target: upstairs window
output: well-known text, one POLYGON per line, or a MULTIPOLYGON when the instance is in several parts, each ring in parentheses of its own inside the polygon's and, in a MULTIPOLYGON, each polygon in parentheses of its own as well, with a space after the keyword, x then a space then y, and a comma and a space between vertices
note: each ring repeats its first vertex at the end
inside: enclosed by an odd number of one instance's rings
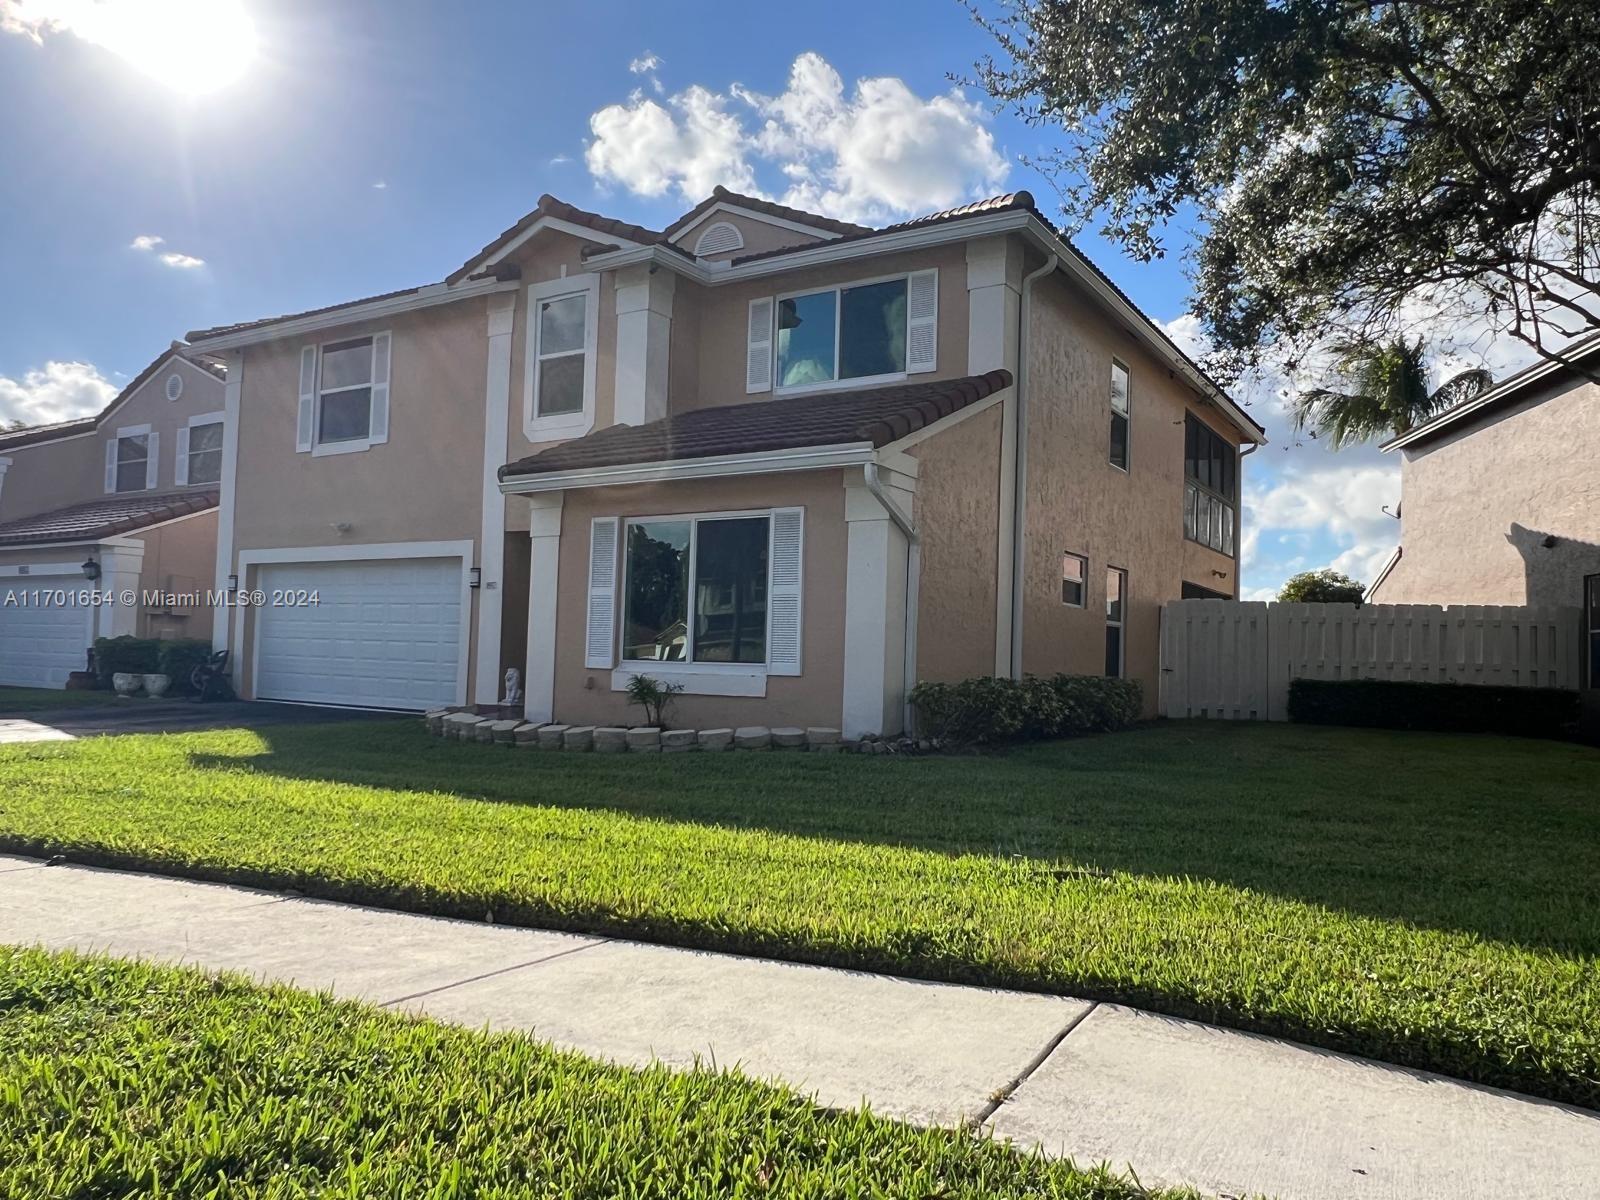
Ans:
POLYGON ((586 314, 587 296, 581 293, 538 301, 536 413, 540 417, 575 414, 583 412, 585 397, 586 314))
POLYGON ((747 355, 747 392, 794 391, 896 379, 937 369, 937 271, 930 270, 888 279, 863 282, 777 298, 750 301, 747 355))
POLYGON ((562 440, 587 433, 594 425, 597 370, 597 331, 599 307, 599 276, 589 272, 537 282, 528 288, 525 354, 524 433, 531 442, 562 440))
POLYGON ((1130 416, 1130 376, 1128 366, 1113 358, 1111 370, 1110 391, 1110 428, 1108 461, 1114 466, 1124 471, 1129 470, 1130 416))
POLYGON ((223 424, 220 420, 194 423, 187 430, 187 447, 180 446, 182 461, 180 471, 183 476, 178 482, 190 485, 210 484, 220 482, 222 470, 223 424))
POLYGON ((119 435, 108 447, 108 470, 107 491, 117 493, 140 491, 154 488, 156 462, 153 455, 156 436, 143 426, 139 432, 119 430, 119 435))
POLYGON ((363 451, 388 439, 391 335, 387 332, 302 347, 297 435, 297 450, 318 455, 363 451))
POLYGON ((1190 412, 1185 419, 1185 458, 1184 537, 1231 557, 1235 552, 1235 524, 1238 478, 1238 450, 1190 412))

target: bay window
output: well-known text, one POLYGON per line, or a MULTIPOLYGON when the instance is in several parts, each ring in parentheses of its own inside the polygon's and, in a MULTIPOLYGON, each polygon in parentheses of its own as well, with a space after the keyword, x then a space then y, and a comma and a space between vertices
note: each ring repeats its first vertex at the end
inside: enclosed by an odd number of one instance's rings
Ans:
POLYGON ((633 520, 626 524, 623 641, 624 662, 766 664, 771 517, 761 515, 633 520))
POLYGON ((1235 552, 1235 506, 1237 502, 1238 458, 1237 449, 1192 414, 1185 414, 1185 456, 1184 537, 1231 557, 1235 552))

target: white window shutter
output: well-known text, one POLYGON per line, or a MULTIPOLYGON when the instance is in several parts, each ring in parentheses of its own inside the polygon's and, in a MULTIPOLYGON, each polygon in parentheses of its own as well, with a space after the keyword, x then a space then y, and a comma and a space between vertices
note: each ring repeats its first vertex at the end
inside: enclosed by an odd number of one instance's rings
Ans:
POLYGON ((190 436, 190 430, 188 426, 178 427, 177 434, 174 481, 176 486, 186 486, 188 482, 188 463, 190 436))
POLYGON ((145 486, 147 490, 153 490, 158 486, 159 468, 159 434, 153 430, 147 436, 147 454, 146 481, 145 486))
POLYGON ((619 521, 617 517, 592 519, 589 573, 585 664, 591 668, 609 668, 614 665, 615 607, 619 521))
POLYGON ((117 476, 117 460, 119 439, 114 438, 106 442, 105 469, 105 493, 110 494, 116 492, 117 476))
POLYGON ((296 450, 300 452, 311 451, 313 444, 318 349, 314 345, 302 348, 299 385, 296 450))
POLYGON ((752 394, 772 391, 773 386, 774 362, 774 298, 766 297, 750 301, 748 313, 747 369, 746 392, 752 394))
POLYGON ((388 332, 374 335, 369 442, 373 444, 383 443, 388 440, 390 378, 391 336, 388 332))
POLYGON ((932 372, 937 369, 938 277, 938 270, 917 271, 909 275, 907 287, 908 297, 907 374, 932 372))
POLYGON ((775 675, 801 675, 803 560, 803 508, 773 509, 772 515, 769 620, 768 673, 775 675))

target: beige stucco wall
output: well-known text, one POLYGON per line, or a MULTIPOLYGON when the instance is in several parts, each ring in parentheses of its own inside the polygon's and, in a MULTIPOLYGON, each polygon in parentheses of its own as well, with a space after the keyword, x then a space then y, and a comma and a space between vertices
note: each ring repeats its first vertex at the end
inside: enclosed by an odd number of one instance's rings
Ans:
POLYGON ((89 434, 8 449, 0 447, 0 455, 13 460, 0 487, 0 522, 105 497, 105 445, 122 428, 148 424, 158 436, 158 479, 155 491, 174 491, 178 428, 185 426, 192 415, 222 411, 224 385, 211 374, 177 358, 164 366, 108 414, 100 428, 89 434), (164 391, 168 377, 176 372, 184 378, 184 390, 177 401, 168 401, 164 391))
POLYGON ((914 510, 921 543, 917 641, 917 679, 951 681, 993 673, 998 560, 999 478, 1001 451, 1001 408, 996 404, 921 443, 909 451, 919 462, 914 510))
MULTIPOLYGON (((140 581, 141 599, 146 592, 199 593, 201 597, 213 587, 218 516, 215 509, 133 536, 145 546, 140 581)), ((145 637, 211 639, 212 606, 201 602, 160 607, 142 606, 137 629, 145 637)))
POLYGON ((968 319, 965 248, 961 243, 908 254, 895 254, 862 259, 705 289, 680 281, 674 304, 686 292, 698 292, 698 385, 686 394, 673 391, 669 403, 673 412, 699 407, 740 403, 772 398, 772 393, 753 395, 746 393, 746 348, 750 300, 884 277, 916 270, 939 268, 938 371, 913 377, 918 381, 967 375, 968 319))
MULTIPOLYGON (((611 691, 611 671, 584 667, 590 520, 594 517, 710 513, 798 506, 805 508, 802 675, 769 677, 764 699, 680 695, 670 718, 676 726, 699 728, 753 724, 838 727, 842 710, 844 622, 842 597, 846 566, 843 473, 821 471, 757 477, 596 489, 567 493, 563 506, 557 608, 555 719, 569 724, 642 725, 642 711, 628 704, 625 694, 611 691)), ((619 626, 623 607, 620 579, 616 609, 619 626)))
POLYGON ((1600 570, 1600 385, 1585 381, 1555 384, 1510 411, 1456 431, 1438 441, 1402 452, 1402 558, 1372 598, 1383 603, 1530 605, 1581 605, 1583 578, 1600 570))
POLYGON ((1153 713, 1157 694, 1160 604, 1179 597, 1185 579, 1216 591, 1237 594, 1236 562, 1183 538, 1184 413, 1192 410, 1231 443, 1239 444, 1239 433, 1123 330, 1111 323, 1058 276, 1036 285, 1030 332, 1030 397, 1028 403, 1023 638, 1023 667, 1027 673, 1104 673, 1106 572, 1109 565, 1128 571, 1125 635, 1126 674, 1144 684, 1146 712, 1153 713), (1126 473, 1108 463, 1110 371, 1113 355, 1129 366, 1131 378, 1130 469, 1126 473), (1089 557, 1087 599, 1082 609, 1061 604, 1061 554, 1068 551, 1089 557))
POLYGON ((677 239, 677 243, 692 254, 701 235, 714 224, 726 222, 738 228, 744 238, 744 246, 737 250, 704 256, 704 261, 711 262, 729 261, 740 257, 793 246, 812 244, 825 239, 817 235, 783 227, 739 213, 717 212, 698 223, 684 236, 677 239))

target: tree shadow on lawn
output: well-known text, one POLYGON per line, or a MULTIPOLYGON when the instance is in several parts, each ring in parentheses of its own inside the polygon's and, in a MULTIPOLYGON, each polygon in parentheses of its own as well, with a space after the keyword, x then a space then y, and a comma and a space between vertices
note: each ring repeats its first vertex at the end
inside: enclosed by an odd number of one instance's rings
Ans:
MULTIPOLYGON (((1025 861, 1041 872, 1074 879, 1100 871, 1201 879, 1352 913, 1460 932, 1568 955, 1600 953, 1600 752, 1563 744, 1496 738, 1305 727, 1173 722, 1138 730, 988 755, 893 759, 811 755, 613 756, 542 753, 425 738, 413 727, 278 727, 260 735, 270 749, 248 758, 252 770, 285 778, 410 791, 435 791, 478 801, 624 814, 643 819, 1025 861)), ((237 768, 238 757, 197 754, 195 767, 237 768)))

